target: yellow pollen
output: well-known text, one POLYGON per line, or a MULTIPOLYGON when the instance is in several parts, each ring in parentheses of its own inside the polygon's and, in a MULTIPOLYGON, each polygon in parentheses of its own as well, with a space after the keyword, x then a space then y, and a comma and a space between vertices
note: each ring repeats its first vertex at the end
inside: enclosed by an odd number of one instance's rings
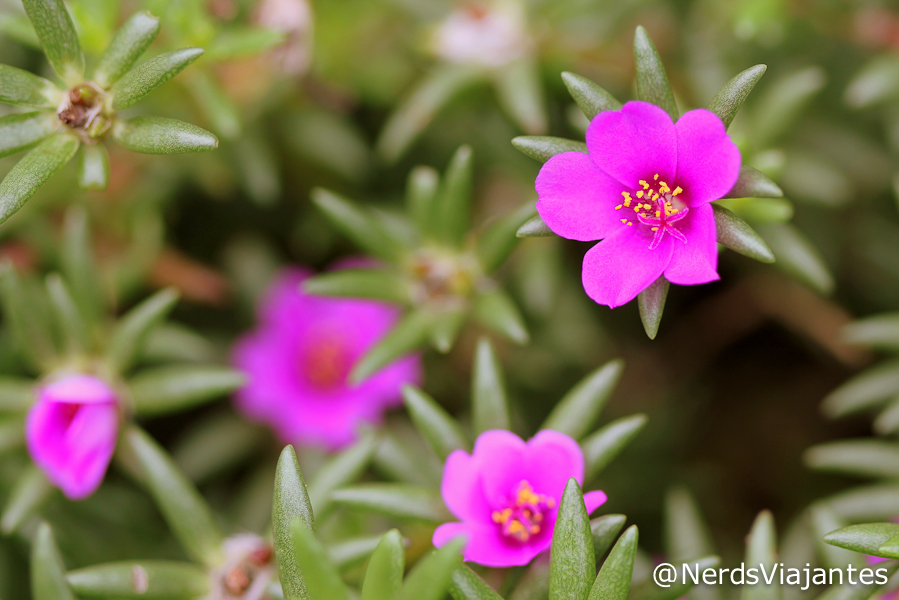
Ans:
POLYGON ((624 205, 619 205, 615 207, 615 210, 620 210, 623 206, 624 205))
POLYGON ((643 198, 644 194, 645 193, 641 190, 636 193, 636 194, 638 198, 643 198))
POLYGON ((638 182, 644 189, 644 190, 649 188, 649 183, 644 180, 639 180, 639 182, 638 182))
POLYGON ((632 222, 628 222, 627 225, 629 226, 633 226, 633 223, 632 222))
POLYGON ((677 196, 679 194, 683 192, 682 188, 679 186, 675 188, 675 189, 672 193, 673 196, 677 196))
POLYGON ((654 193, 653 197, 652 198, 653 201, 657 201, 659 198, 660 197, 658 193, 654 193))
POLYGON ((654 180, 658 180, 659 176, 659 174, 655 174, 654 176, 654 180))
POLYGON ((627 223, 627 219, 625 218, 623 218, 619 220, 623 223, 627 223))
POLYGON ((625 207, 629 207, 631 203, 632 200, 631 199, 629 195, 627 199, 625 199, 624 204, 625 207))
POLYGON ((656 210, 658 211, 655 211, 655 218, 660 218, 660 211, 656 210))
POLYGON ((660 181, 660 191, 663 193, 667 193, 671 191, 670 188, 666 182, 662 181, 661 183, 660 181))
POLYGON ((658 227, 654 227, 650 229, 653 231, 657 231, 658 229, 658 227))

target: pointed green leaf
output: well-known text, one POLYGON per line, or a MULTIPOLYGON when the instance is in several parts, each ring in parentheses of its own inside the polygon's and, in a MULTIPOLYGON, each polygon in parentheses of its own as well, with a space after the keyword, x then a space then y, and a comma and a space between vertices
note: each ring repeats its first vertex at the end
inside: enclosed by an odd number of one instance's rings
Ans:
POLYGON ((46 277, 46 285, 51 306, 56 322, 57 327, 63 334, 65 345, 70 354, 76 354, 90 348, 91 342, 87 326, 62 278, 56 273, 52 273, 46 277))
POLYGON ((17 530, 29 519, 36 514, 53 493, 55 489, 49 482, 45 476, 37 467, 32 465, 26 468, 16 481, 11 490, 2 514, 0 518, 0 530, 5 534, 9 534, 17 530))
POLYGON ((12 264, 0 264, 0 299, 3 305, 4 315, 11 326, 16 346, 33 368, 39 372, 49 371, 58 354, 49 323, 40 310, 33 306, 33 292, 20 278, 12 264))
POLYGON ((528 203, 520 208, 493 220, 485 227, 478 239, 476 248, 480 265, 485 273, 491 273, 503 265, 518 243, 518 239, 516 233, 532 216, 534 212, 534 207, 532 203, 528 203))
POLYGON ((313 510, 295 452, 292 446, 288 445, 282 451, 277 465, 272 510, 272 527, 276 559, 285 600, 314 600, 307 591, 303 574, 299 566, 293 541, 293 523, 300 521, 310 531, 314 530, 314 519, 313 510))
POLYGON ((678 575, 676 581, 667 587, 658 586, 651 578, 631 588, 627 600, 673 600, 683 597, 695 587, 689 575, 682 577, 687 569, 692 573, 697 573, 701 574, 707 569, 718 567, 720 563, 720 558, 716 556, 708 556, 674 566, 678 575))
POLYGON ((708 109, 719 117, 727 128, 731 123, 745 100, 767 69, 767 65, 759 64, 743 71, 734 77, 720 89, 710 103, 708 109))
POLYGON ((564 433, 577 440, 589 432, 621 377, 624 367, 624 360, 618 359, 605 364, 583 379, 561 399, 544 422, 540 429, 551 429, 564 433))
POLYGON ((141 55, 146 51, 158 34, 159 28, 159 19, 148 12, 138 12, 129 18, 118 31, 103 55, 94 72, 94 81, 102 87, 107 88, 116 82, 129 71, 141 55))
POLYGON ((202 48, 191 47, 164 53, 145 62, 124 74, 112 87, 113 109, 118 110, 128 108, 174 77, 201 56, 204 52, 202 48))
POLYGON ((213 365, 171 365, 142 371, 129 380, 129 387, 137 414, 143 416, 166 414, 193 408, 199 404, 219 398, 241 387, 246 381, 246 376, 241 372, 228 367, 213 365))
POLYGON ((783 192, 780 187, 764 174, 760 171, 746 165, 741 165, 738 179, 734 186, 723 198, 779 198, 783 197, 783 192))
POLYGON ((31 592, 34 600, 75 600, 75 596, 66 581, 65 565, 55 542, 51 527, 43 521, 38 528, 32 548, 31 557, 31 592))
POLYGON ((199 152, 212 150, 218 147, 218 139, 211 133, 194 125, 173 119, 150 116, 143 116, 121 121, 113 128, 113 137, 123 145, 132 151, 149 154, 177 154, 199 152))
POLYGON ((399 241, 395 239, 379 220, 366 207, 361 207, 345 198, 327 190, 317 188, 311 191, 312 201, 338 230, 367 252, 388 262, 396 262, 404 256, 405 250, 399 241))
POLYGON ((445 460, 448 455, 458 449, 469 450, 470 443, 459 425, 434 399, 418 388, 408 385, 403 388, 403 396, 407 412, 418 430, 441 460, 445 460))
POLYGON ((412 311, 403 317, 398 324, 359 360, 350 375, 350 381, 356 383, 361 382, 387 365, 401 357, 423 347, 428 342, 429 334, 434 318, 431 314, 421 311, 412 311))
POLYGON ((22 378, 11 376, 0 376, 0 412, 23 412, 27 410, 35 400, 35 382, 30 379, 22 378))
POLYGON ((118 460, 148 491, 171 529, 189 556, 209 566, 217 565, 221 562, 222 543, 224 539, 211 510, 197 490, 187 479, 164 450, 144 431, 133 425, 126 429, 120 437, 117 452, 118 460))
POLYGON ((810 518, 817 544, 819 555, 825 568, 836 568, 841 569, 851 564, 859 568, 866 567, 864 557, 850 551, 833 546, 825 543, 821 543, 826 535, 847 525, 826 503, 819 502, 809 508, 810 518))
POLYGON ((549 600, 586 600, 596 573, 594 548, 589 520, 581 490, 575 479, 571 477, 567 484, 559 505, 556 522, 552 537, 549 600))
POLYGON ((380 440, 373 461, 376 470, 390 480, 421 485, 439 485, 441 476, 439 464, 434 466, 434 461, 429 460, 431 455, 421 450, 419 445, 402 440, 399 436, 388 431, 381 431, 380 440))
POLYGON ((561 76, 569 93, 589 121, 601 112, 619 110, 622 104, 603 88, 585 77, 569 72, 563 72, 561 76))
POLYGON ((821 66, 812 66, 798 69, 780 76, 767 84, 763 93, 753 104, 751 114, 752 118, 751 128, 754 147, 764 148, 769 146, 786 133, 815 95, 823 89, 827 82, 827 73, 821 66))
POLYGON ((512 145, 524 154, 534 159, 544 163, 554 156, 566 152, 576 152, 587 153, 588 151, 585 143, 552 136, 520 136, 512 139, 512 145))
POLYGON ((79 84, 83 76, 85 63, 78 37, 71 18, 62 0, 23 0, 23 4, 30 20, 33 25, 48 60, 54 69, 69 86, 79 84))
MULTIPOLYGON (((763 565, 766 571, 770 573, 777 561, 776 534, 773 516, 769 511, 762 511, 755 520, 747 538, 746 545, 745 565, 763 565)), ((781 596, 781 587, 776 584, 768 585, 763 580, 756 584, 742 586, 742 600, 779 600, 781 596)))
POLYGON ((208 49, 210 60, 221 61, 254 56, 274 48, 287 41, 288 34, 284 31, 253 26, 233 26, 219 32, 208 49))
POLYGON ((874 521, 892 519, 899 513, 899 487, 894 483, 880 483, 871 485, 862 486, 833 495, 827 499, 827 503, 834 511, 839 516, 850 521, 874 521))
POLYGON ((857 439, 853 440, 843 440, 822 444, 809 448, 804 455, 804 461, 810 468, 827 471, 845 473, 865 477, 890 478, 899 477, 899 443, 872 439, 857 439))
POLYGON ((535 215, 521 226, 516 232, 516 236, 520 238, 537 237, 545 237, 554 236, 555 234, 542 219, 539 215, 535 215))
POLYGON ((615 514, 611 514, 596 518, 590 521, 591 534, 593 539, 595 556, 599 559, 610 549, 617 538, 627 519, 625 515, 615 514))
POLYGON ((899 559, 899 553, 881 553, 880 548, 894 537, 899 536, 899 524, 889 523, 868 523, 849 526, 832 532, 824 536, 824 541, 829 544, 856 552, 893 559, 899 559))
POLYGON ((662 274, 656 281, 638 295, 638 303, 639 313, 646 333, 649 339, 655 339, 660 325, 670 285, 662 274))
MULTIPOLYGON (((848 343, 870 347, 894 352, 899 351, 899 313, 891 312, 876 315, 855 321, 845 326, 842 332, 843 339, 848 343)), ((899 385, 896 390, 899 391, 899 385)))
POLYGON ((163 321, 178 301, 180 294, 173 288, 168 288, 158 292, 135 307, 121 318, 112 332, 106 351, 106 360, 110 368, 117 372, 122 373, 131 368, 140 357, 143 350, 150 331, 163 321))
POLYGON ((454 539, 418 562, 407 577, 399 596, 399 600, 443 600, 450 585, 453 572, 462 564, 461 552, 466 540, 454 539))
POLYGON ((478 342, 474 362, 472 382, 472 418, 475 435, 479 435, 485 431, 495 429, 510 429, 510 419, 509 408, 504 376, 500 361, 490 341, 486 338, 481 338, 478 342))
POLYGON ((722 206, 730 210, 748 222, 763 224, 768 223, 782 223, 791 220, 794 214, 793 202, 785 198, 755 198, 726 198, 716 201, 715 205, 722 206))
POLYGON ((685 487, 677 487, 668 491, 665 500, 665 540, 668 559, 676 563, 681 563, 715 552, 714 546, 698 505, 693 497, 685 487))
POLYGON ((885 542, 878 550, 879 556, 886 556, 899 557, 899 534, 896 535, 885 542))
POLYGON ((434 206, 435 212, 431 214, 433 220, 430 230, 436 234, 443 242, 456 246, 460 245, 468 229, 469 223, 469 216, 472 199, 473 164, 472 151, 470 146, 464 145, 459 147, 452 157, 443 177, 441 186, 434 206))
POLYGON ((54 113, 45 111, 13 114, 0 118, 0 157, 7 156, 31 148, 54 132, 59 127, 59 121, 54 113))
POLYGON ((546 111, 542 87, 540 81, 538 65, 533 58, 527 57, 516 61, 500 69, 494 71, 493 76, 499 102, 504 109, 516 123, 520 129, 526 132, 536 134, 545 132, 547 128, 546 111))
POLYGON ((151 331, 145 346, 144 357, 148 362, 166 362, 177 361, 206 363, 213 362, 220 357, 220 349, 216 344, 199 333, 183 325, 168 322, 160 325, 151 331))
POLYGON ((512 592, 509 600, 547 600, 549 593, 549 585, 550 563, 549 556, 545 555, 534 560, 526 570, 512 592))
POLYGON ((105 313, 104 286, 96 266, 92 246, 92 238, 89 227, 87 214, 83 207, 73 206, 66 213, 59 259, 62 271, 74 299, 87 323, 91 326, 95 325, 105 313))
POLYGON ((243 463, 257 451, 263 439, 268 437, 266 431, 228 411, 215 413, 195 422, 181 435, 172 450, 173 459, 185 475, 196 484, 205 483, 215 476, 226 472, 243 463))
POLYGON ((863 108, 895 98, 899 91, 899 59, 893 53, 884 53, 876 56, 856 73, 844 92, 844 100, 852 108, 863 108))
POLYGON ((403 540, 398 530, 393 529, 385 533, 372 556, 367 567, 361 591, 361 600, 397 600, 401 589, 405 564, 403 540))
POLYGON ((893 359, 879 364, 851 378, 826 396, 821 406, 822 412, 830 418, 836 418, 882 406, 890 399, 899 393, 899 359, 893 359))
POLYGON ((647 416, 640 414, 619 419, 608 424, 585 439, 581 444, 584 451, 585 461, 585 481, 589 481, 596 477, 620 452, 646 424, 647 416))
POLYGON ((430 336, 431 345, 439 352, 444 353, 448 353, 452 348, 459 333, 466 320, 469 310, 464 306, 453 306, 434 313, 430 336))
POLYGON ((664 65, 658 52, 647 32, 642 26, 637 26, 634 41, 634 53, 636 65, 637 92, 640 99, 658 106, 667 112, 673 121, 677 121, 679 114, 664 65))
POLYGON ((324 273, 305 280, 301 286, 307 293, 326 296, 357 298, 367 298, 402 304, 407 304, 410 300, 410 295, 408 283, 400 274, 392 270, 368 268, 359 269, 343 269, 324 273))
POLYGON ((331 499, 331 495, 334 490, 348 485, 355 482, 367 468, 372 458, 376 445, 376 439, 374 435, 368 433, 353 445, 332 457, 317 470, 308 488, 309 497, 320 518, 327 513, 331 499))
POLYGON ((352 567, 370 557, 382 540, 382 536, 363 536, 348 539, 335 543, 330 544, 327 548, 330 560, 341 570, 345 568, 352 567))
POLYGON ((20 160, 7 174, 0 184, 0 223, 5 222, 57 171, 72 159, 79 146, 79 141, 73 136, 63 133, 57 133, 46 138, 20 160))
POLYGON ((636 554, 638 537, 638 530, 636 525, 632 525, 624 533, 617 542, 596 577, 589 594, 589 600, 626 600, 630 586, 634 560, 636 554))
POLYGON ((479 322, 486 327, 518 344, 526 344, 529 340, 529 335, 523 318, 513 300, 499 287, 477 294, 474 307, 474 315, 479 322))
MULTIPOLYGON (((210 124, 211 129, 221 136, 227 139, 234 139, 240 136, 242 129, 241 110, 216 79, 206 71, 196 70, 185 83, 210 124)), ((240 149, 246 149, 246 152, 238 152, 239 160, 248 162, 254 168, 258 169, 265 164, 260 158, 264 160, 272 158, 264 154, 266 150, 264 143, 257 137, 247 136, 241 140, 240 149)))
POLYGON ((81 159, 78 171, 79 171, 78 180, 80 188, 86 190, 96 190, 101 191, 106 189, 109 179, 109 162, 108 153, 104 145, 94 145, 92 146, 85 146, 81 154, 81 159))
POLYGON ((436 169, 426 166, 417 166, 411 170, 407 180, 406 195, 406 204, 409 212, 414 222, 421 233, 430 233, 430 216, 433 212, 440 183, 440 176, 436 169))
POLYGON ((713 204, 717 236, 717 242, 739 253, 762 262, 771 263, 775 262, 775 256, 762 237, 753 230, 751 226, 726 208, 713 204))
POLYGON ((386 515, 397 519, 441 523, 452 519, 444 505, 442 498, 436 491, 417 485, 389 483, 366 483, 344 488, 334 491, 331 495, 332 501, 347 508, 386 515))
POLYGON ((463 564, 454 571, 452 575, 452 581, 450 587, 450 594, 454 600, 503 600, 501 596, 495 591, 476 573, 469 567, 463 564))
MULTIPOLYGON (((61 101, 63 92, 47 80, 31 73, 11 66, 0 64, 0 102, 11 105, 38 108, 56 109, 61 101)), ((58 124, 55 112, 47 112, 54 120, 58 124)))
POLYGON ((341 579, 338 571, 328 558, 327 553, 312 531, 300 519, 296 519, 292 526, 294 550, 298 569, 303 575, 308 596, 312 599, 349 600, 348 592, 341 579))
POLYGON ((102 564, 70 571, 67 575, 68 584, 75 593, 83 597, 117 600, 137 600, 141 599, 154 600, 192 600, 206 596, 209 592, 209 574, 202 568, 192 563, 182 562, 149 560, 140 562, 126 561, 102 564))

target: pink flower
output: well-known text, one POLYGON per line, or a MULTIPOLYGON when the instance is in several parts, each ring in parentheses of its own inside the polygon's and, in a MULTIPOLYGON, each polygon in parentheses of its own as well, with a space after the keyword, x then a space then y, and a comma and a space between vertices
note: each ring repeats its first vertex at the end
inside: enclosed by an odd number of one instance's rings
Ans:
MULTIPOLYGON (((486 431, 478 437, 472 455, 458 449, 447 457, 440 491, 447 507, 461 522, 446 523, 438 527, 433 536, 433 544, 439 547, 458 536, 466 536, 465 560, 493 567, 524 566, 540 553, 550 548, 558 505, 568 481, 572 476, 582 485, 584 476, 584 457, 580 446, 570 436, 551 430, 542 430, 527 443, 508 430, 486 431)), ((584 494, 587 511, 591 513, 607 500, 604 491, 595 491, 584 494)))
POLYGON ((348 376, 357 361, 387 333, 399 316, 398 310, 379 302, 319 297, 303 293, 299 285, 312 274, 308 270, 290 269, 282 273, 269 290, 258 308, 259 327, 237 342, 233 355, 234 364, 249 375, 249 383, 235 395, 238 408, 252 419, 266 423, 286 442, 338 449, 354 441, 360 424, 379 423, 385 410, 401 403, 401 388, 406 383, 417 383, 420 378, 420 361, 416 355, 400 359, 356 386, 348 383, 348 376))
POLYGON ((585 254, 582 275, 584 289, 594 301, 614 308, 630 301, 663 274, 668 281, 686 286, 718 280, 715 218, 710 202, 724 196, 737 182, 741 159, 738 149, 728 136, 719 117, 702 108, 685 113, 675 124, 664 110, 646 102, 627 102, 621 110, 602 112, 593 119, 585 135, 589 153, 567 152, 552 157, 542 168, 536 180, 538 212, 549 228, 562 237, 583 241, 603 240, 585 254))
POLYGON ((117 396, 107 383, 95 377, 87 375, 72 375, 40 388, 37 401, 28 414, 26 424, 27 447, 34 462, 54 485, 60 488, 67 497, 78 500, 90 496, 101 484, 115 448, 119 426, 117 396))

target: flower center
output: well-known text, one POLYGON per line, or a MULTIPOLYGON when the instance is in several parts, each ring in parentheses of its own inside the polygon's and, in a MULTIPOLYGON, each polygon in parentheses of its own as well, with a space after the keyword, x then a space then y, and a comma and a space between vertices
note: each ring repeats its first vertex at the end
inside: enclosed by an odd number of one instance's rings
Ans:
POLYGON ((59 121, 79 135, 84 143, 91 144, 103 140, 108 134, 112 124, 111 115, 107 105, 107 94, 93 82, 87 82, 71 89, 65 96, 57 112, 59 121))
MULTIPOLYGON (((676 197, 684 191, 678 186, 673 189, 664 181, 659 181, 659 175, 655 173, 652 184, 644 180, 638 181, 642 189, 636 191, 633 196, 628 192, 621 192, 624 199, 623 203, 615 207, 615 210, 632 209, 636 215, 636 219, 641 225, 649 226, 654 233, 650 248, 655 250, 666 233, 686 244, 687 239, 673 224, 684 218, 690 210, 676 197)), ((629 226, 633 226, 634 222, 628 218, 620 218, 621 222, 629 226)))
POLYGON ((301 374, 311 385, 322 390, 329 390, 342 385, 345 381, 351 366, 351 358, 347 348, 342 339, 338 336, 332 334, 325 336, 309 345, 305 351, 301 352, 299 369, 301 374))
POLYGON ((503 534, 520 542, 526 542, 541 531, 541 526, 546 512, 555 506, 555 500, 544 495, 535 493, 529 481, 523 480, 519 484, 515 494, 505 509, 493 511, 492 520, 502 526, 503 534))

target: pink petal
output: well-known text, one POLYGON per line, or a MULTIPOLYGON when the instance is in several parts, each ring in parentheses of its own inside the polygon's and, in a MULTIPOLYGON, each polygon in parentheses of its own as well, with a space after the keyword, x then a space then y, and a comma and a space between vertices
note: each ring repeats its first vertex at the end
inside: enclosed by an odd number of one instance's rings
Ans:
POLYGON ((687 205, 693 207, 721 198, 732 189, 738 178, 741 159, 739 149, 730 139, 721 120, 713 113, 704 109, 697 109, 685 113, 675 124, 677 139, 677 171, 676 184, 685 191, 678 197, 687 205))
POLYGON ((565 238, 583 241, 593 241, 606 237, 624 225, 619 220, 622 216, 613 208, 623 201, 622 193, 624 186, 598 168, 589 155, 578 152, 566 152, 550 158, 541 169, 536 180, 536 189, 539 197, 537 208, 539 214, 553 232, 565 238))
POLYGON ((648 227, 636 226, 626 228, 598 243, 586 253, 583 264, 582 279, 586 293, 596 302, 613 308, 625 304, 633 299, 661 275, 668 265, 672 254, 672 237, 666 234, 655 249, 649 249, 653 234, 648 227))
POLYGON ((41 400, 83 404, 94 403, 107 403, 116 401, 115 393, 102 379, 88 375, 71 375, 40 388, 39 393, 41 400))
POLYGON ((532 484, 534 491, 551 497, 558 503, 570 478, 574 477, 579 484, 583 484, 584 470, 584 462, 583 451, 574 439, 560 432, 549 430, 542 430, 528 442, 528 481, 532 484))
POLYGON ((527 446, 524 441, 513 433, 505 430, 490 430, 481 434, 476 441, 473 454, 477 460, 481 471, 483 491, 490 507, 502 507, 515 492, 520 482, 527 479, 530 474, 526 464, 527 446))
POLYGON ((463 536, 470 540, 471 536, 465 523, 457 522, 450 522, 438 526, 435 531, 432 538, 432 544, 436 547, 441 547, 453 539, 463 536))
POLYGON ((682 285, 691 285, 707 283, 719 279, 717 268, 718 255, 716 239, 717 239, 714 212, 711 205, 704 204, 690 208, 688 215, 675 225, 687 239, 686 244, 678 240, 671 241, 673 249, 671 259, 664 273, 669 282, 682 285))
POLYGON ((603 491, 592 491, 584 493, 584 499, 588 515, 593 513, 597 508, 606 502, 607 496, 603 491))
POLYGON ((620 182, 629 190, 638 189, 640 179, 649 181, 658 173, 662 181, 673 182, 678 167, 677 140, 674 125, 666 112, 653 104, 639 101, 626 102, 620 111, 604 111, 593 119, 586 133, 586 141, 591 157, 603 171, 620 182))
POLYGON ((445 464, 441 486, 441 494, 448 509, 459 519, 490 521, 492 517, 493 508, 487 504, 481 484, 481 472, 479 460, 462 450, 456 450, 448 456, 445 464))
POLYGON ((500 526, 493 524, 468 523, 465 531, 469 536, 469 541, 463 554, 464 560, 490 567, 526 566, 533 558, 550 547, 551 543, 551 535, 538 535, 527 543, 508 540, 502 535, 500 526))

